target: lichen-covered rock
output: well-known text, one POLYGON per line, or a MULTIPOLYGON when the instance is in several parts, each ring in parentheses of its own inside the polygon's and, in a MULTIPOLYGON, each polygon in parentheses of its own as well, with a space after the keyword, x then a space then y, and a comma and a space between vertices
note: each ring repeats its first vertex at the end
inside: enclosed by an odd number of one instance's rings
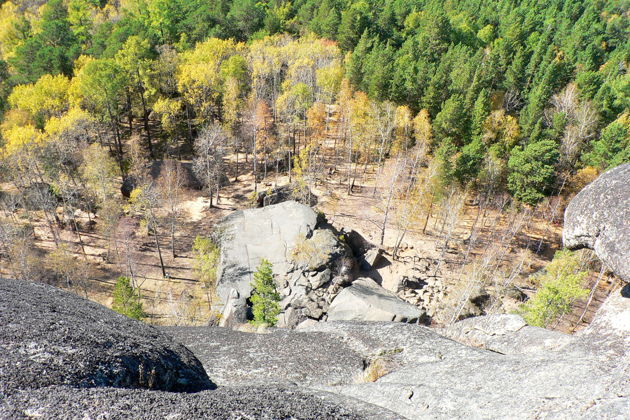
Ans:
POLYGON ((38 418, 51 419, 128 419, 147 420, 170 419, 207 419, 224 420, 247 419, 331 419, 358 420, 362 419, 385 420, 401 419, 399 415, 358 400, 325 392, 268 385, 256 387, 223 387, 216 390, 196 393, 173 393, 154 391, 105 388, 77 389, 66 387, 53 387, 27 392, 21 392, 0 401, 0 418, 13 420, 38 418))
POLYGON ((624 164, 610 170, 601 175, 573 198, 567 207, 564 219, 563 241, 565 246, 572 249, 587 247, 593 249, 602 262, 617 275, 626 281, 630 281, 630 164, 624 164))
POLYGON ((417 322, 423 314, 419 308, 404 301, 393 293, 384 289, 371 279, 367 278, 359 278, 350 286, 342 290, 333 300, 328 310, 328 321, 335 321, 349 320, 356 321, 385 321, 408 322, 417 322))
POLYGON ((91 387, 104 386, 193 392, 214 387, 200 363, 190 351, 153 327, 118 314, 98 304, 51 286, 22 281, 0 279, 0 395, 8 395, 19 390, 40 388, 53 385, 71 385, 79 387, 91 387))
MULTIPOLYGON (((630 360, 629 330, 630 299, 620 293, 614 295, 600 308, 592 327, 579 336, 549 337, 544 334, 527 334, 523 337, 530 342, 516 348, 502 347, 507 354, 478 350, 437 336, 435 332, 416 325, 374 323, 367 329, 364 323, 321 323, 308 327, 305 331, 325 331, 340 336, 356 351, 362 354, 386 343, 392 348, 400 346, 400 352, 395 356, 399 366, 371 383, 344 384, 322 389, 356 398, 388 409, 410 419, 491 418, 529 419, 534 418, 625 418, 630 399, 630 360), (549 338, 560 345, 548 350, 538 340, 549 338)), ((495 320, 486 323, 483 327, 486 338, 494 336, 494 326, 498 335, 511 335, 525 328, 517 319, 495 320)))

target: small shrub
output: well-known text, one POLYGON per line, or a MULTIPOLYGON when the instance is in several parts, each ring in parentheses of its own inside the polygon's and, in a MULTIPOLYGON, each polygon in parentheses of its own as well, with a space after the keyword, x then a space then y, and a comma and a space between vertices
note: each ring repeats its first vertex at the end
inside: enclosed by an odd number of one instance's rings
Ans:
POLYGON ((380 378, 389 373, 389 369, 385 360, 381 358, 377 358, 369 362, 368 367, 364 370, 363 377, 363 382, 376 382, 380 378))
POLYGON ((534 326, 545 327, 562 315, 568 313, 574 300, 584 297, 589 293, 589 289, 584 289, 580 286, 588 273, 580 270, 580 261, 576 254, 567 250, 557 252, 542 274, 536 276, 535 280, 540 283, 540 287, 532 298, 521 306, 521 314, 528 323, 534 326))
POLYGON ((321 236, 315 236, 310 239, 304 238, 300 238, 296 243, 291 252, 290 259, 293 262, 298 265, 306 265, 310 270, 314 270, 325 264, 328 260, 329 256, 325 249, 324 244, 320 243, 324 238, 322 234, 321 236))
POLYGON ((131 285, 130 279, 125 276, 120 276, 117 281, 114 288, 112 309, 121 314, 134 319, 140 320, 146 317, 146 313, 144 312, 142 303, 137 293, 137 289, 134 289, 131 285))
POLYGON ((265 324, 269 326, 274 326, 277 322, 277 317, 281 310, 279 303, 281 299, 276 287, 273 277, 272 264, 263 258, 257 270, 254 274, 254 280, 251 285, 253 289, 251 298, 252 306, 252 310, 254 317, 252 324, 257 325, 261 325, 265 324))

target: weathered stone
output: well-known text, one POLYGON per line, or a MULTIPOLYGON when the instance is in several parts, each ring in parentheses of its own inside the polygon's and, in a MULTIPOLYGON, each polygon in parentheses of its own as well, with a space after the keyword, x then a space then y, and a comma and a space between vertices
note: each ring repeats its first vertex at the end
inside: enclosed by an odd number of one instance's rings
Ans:
POLYGON ((310 285, 313 290, 314 290, 319 288, 331 280, 331 270, 329 269, 325 269, 324 271, 320 272, 316 272, 313 276, 309 278, 310 285))
POLYGON ((630 162, 612 169, 599 176, 595 181, 588 185, 574 197, 566 208, 564 220, 563 240, 565 247, 573 249, 587 247, 594 250, 601 261, 617 275, 626 281, 630 282, 630 162))
POLYGON ((243 320, 247 319, 247 314, 248 308, 245 301, 241 299, 237 290, 236 289, 232 289, 229 295, 228 300, 225 305, 223 311, 221 318, 219 322, 219 326, 232 328, 237 326, 243 322, 243 320))
POLYGON ((368 269, 370 269, 374 268, 380 259, 382 255, 382 249, 376 247, 370 249, 364 254, 362 263, 363 262, 367 265, 368 269))
POLYGON ((328 312, 328 321, 334 321, 343 320, 415 322, 422 316, 422 312, 416 307, 398 298, 395 294, 384 289, 369 278, 361 278, 354 281, 352 285, 342 290, 331 303, 328 312))
MULTIPOLYGON (((361 324, 320 323, 304 330, 309 331, 326 331, 343 337, 344 341, 363 354, 384 343, 403 349, 396 356, 399 368, 372 383, 343 385, 321 388, 337 393, 354 397, 392 410, 403 416, 414 419, 481 418, 625 418, 630 399, 630 322, 630 299, 617 295, 610 298, 600 309, 592 326, 580 335, 572 337, 538 329, 542 334, 526 334, 527 345, 501 349, 507 354, 473 349, 448 340, 440 341, 424 328, 406 324, 390 324, 400 328, 385 328, 379 322, 367 329, 361 324), (411 335, 403 334, 403 327, 415 327, 416 331, 411 335), (556 343, 552 346, 536 344, 541 339, 556 343), (427 357, 424 361, 417 360, 420 355, 427 357)), ((497 326, 507 340, 526 330, 519 319, 497 319, 487 322, 484 328, 497 326)), ((495 333, 490 329, 482 331, 484 337, 494 339, 495 333)))
POLYGON ((312 301, 308 301, 304 306, 307 316, 311 318, 318 319, 322 316, 323 312, 321 307, 317 304, 317 302, 312 301))
MULTIPOLYGON (((284 202, 259 209, 250 209, 236 212, 221 221, 217 230, 221 245, 221 256, 218 269, 217 293, 221 301, 226 302, 230 290, 234 289, 238 291, 239 299, 245 304, 251 293, 252 274, 264 257, 272 263, 276 283, 283 299, 281 305, 284 311, 291 305, 299 316, 283 317, 284 321, 291 319, 296 323, 301 321, 303 312, 298 303, 307 301, 300 298, 315 295, 313 300, 322 296, 321 292, 313 292, 329 282, 333 270, 342 272, 342 261, 351 251, 339 241, 330 226, 317 227, 318 215, 309 207, 293 202, 284 202)), ((287 327, 294 327, 298 324, 281 324, 287 327)), ((239 322, 246 322, 245 317, 239 322)), ((241 311, 237 314, 247 313, 241 311)))
POLYGON ((196 391, 213 387, 201 364, 192 353, 155 328, 118 314, 98 304, 51 286, 22 281, 0 279, 0 397, 20 390, 40 388, 53 385, 70 385, 80 387, 108 386, 132 388, 146 388, 173 391, 196 391))
POLYGON ((38 418, 51 419, 132 419, 144 420, 167 419, 215 419, 219 420, 250 419, 270 420, 275 419, 304 419, 359 420, 363 419, 382 420, 400 419, 398 415, 378 407, 350 398, 319 391, 267 384, 263 386, 224 387, 213 391, 206 391, 192 394, 106 388, 90 389, 79 389, 67 387, 54 387, 28 392, 22 392, 0 401, 0 418, 13 420, 38 418))
POLYGON ((227 301, 228 295, 231 289, 236 289, 243 300, 249 297, 251 292, 251 277, 263 258, 269 260, 274 266, 287 263, 290 251, 298 241, 311 234, 317 223, 317 214, 309 207, 293 202, 285 202, 280 204, 270 206, 259 209, 248 209, 236 212, 228 216, 221 221, 218 228, 221 238, 221 253, 220 262, 217 272, 217 293, 223 302, 227 301))
POLYGON ((483 348, 504 354, 530 353, 562 349, 574 340, 571 336, 561 333, 527 325, 520 315, 502 314, 470 318, 457 322, 452 325, 438 331, 445 336, 466 345, 483 348))
POLYGON ((164 327, 162 330, 193 351, 216 383, 221 386, 279 384, 296 384, 303 385, 351 383, 356 375, 361 373, 363 366, 363 357, 342 341, 324 333, 302 333, 284 329, 271 329, 269 334, 244 333, 223 328, 193 327, 164 327))

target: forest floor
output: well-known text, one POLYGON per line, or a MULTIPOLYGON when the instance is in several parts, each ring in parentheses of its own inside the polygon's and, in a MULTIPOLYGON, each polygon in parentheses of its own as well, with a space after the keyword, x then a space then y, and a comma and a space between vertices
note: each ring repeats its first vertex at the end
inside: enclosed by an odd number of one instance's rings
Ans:
MULTIPOLYGON (((430 292, 422 296, 408 292, 399 293, 400 297, 416 304, 421 296, 425 308, 430 306, 433 323, 438 325, 450 322, 465 314, 514 312, 525 296, 534 290, 527 277, 541 269, 561 246, 561 209, 557 202, 545 209, 528 213, 488 208, 481 215, 477 204, 466 199, 446 242, 438 210, 429 218, 425 232, 415 226, 407 233, 396 258, 391 255, 399 233, 393 217, 386 226, 383 244, 384 258, 375 271, 367 274, 394 292, 402 277, 421 278, 428 281, 430 292), (551 210, 558 214, 548 217, 551 210)), ((90 269, 89 284, 85 289, 90 299, 110 307, 113 286, 118 276, 133 274, 141 291, 149 322, 162 325, 185 324, 205 324, 210 316, 212 298, 196 279, 192 247, 195 237, 209 235, 218 220, 235 210, 251 207, 253 176, 241 153, 238 178, 235 182, 235 156, 227 156, 226 161, 230 182, 222 189, 219 202, 210 207, 208 196, 199 190, 185 189, 178 207, 180 214, 173 247, 165 225, 161 229, 159 241, 167 277, 162 276, 154 235, 147 235, 136 218, 126 217, 121 221, 115 241, 108 241, 97 229, 82 228, 79 233, 83 244, 81 248, 78 234, 69 229, 60 230, 60 238, 75 254, 75 258, 87 260, 90 269)), ((368 167, 349 195, 344 177, 347 168, 327 162, 326 177, 311 189, 318 198, 317 210, 323 211, 336 229, 355 230, 373 243, 379 244, 383 215, 378 183, 379 175, 375 167, 368 167)), ((616 284, 607 277, 591 271, 586 287, 595 287, 590 297, 575 304, 574 311, 556 324, 554 328, 568 332, 579 329, 589 322, 598 306, 616 284)), ((44 219, 31 211, 32 222, 35 226, 35 245, 40 256, 56 248, 50 230, 44 219)), ((288 177, 271 174, 258 185, 259 190, 289 183, 288 177)), ((11 276, 7 263, 0 264, 0 275, 11 276)), ((88 226, 88 216, 84 213, 78 215, 81 226, 88 226)), ((11 188, 2 185, 4 192, 11 188)))

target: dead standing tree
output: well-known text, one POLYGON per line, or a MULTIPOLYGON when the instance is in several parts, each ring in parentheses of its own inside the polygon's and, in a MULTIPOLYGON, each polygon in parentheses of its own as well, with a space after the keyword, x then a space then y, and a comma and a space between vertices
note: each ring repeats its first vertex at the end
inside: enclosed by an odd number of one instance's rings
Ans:
POLYGON ((220 189, 225 170, 223 161, 224 151, 228 141, 228 137, 221 126, 217 124, 213 124, 203 129, 197 138, 194 145, 196 155, 193 161, 193 171, 205 188, 208 193, 209 199, 209 207, 213 207, 213 193, 216 192, 216 204, 219 202, 220 189))
POLYGON ((181 216, 181 212, 178 206, 180 202, 184 180, 182 167, 180 163, 174 160, 164 160, 161 168, 160 175, 157 181, 157 185, 160 197, 165 206, 168 213, 167 218, 170 231, 171 241, 171 249, 172 257, 176 259, 175 244, 175 236, 179 220, 181 216))

